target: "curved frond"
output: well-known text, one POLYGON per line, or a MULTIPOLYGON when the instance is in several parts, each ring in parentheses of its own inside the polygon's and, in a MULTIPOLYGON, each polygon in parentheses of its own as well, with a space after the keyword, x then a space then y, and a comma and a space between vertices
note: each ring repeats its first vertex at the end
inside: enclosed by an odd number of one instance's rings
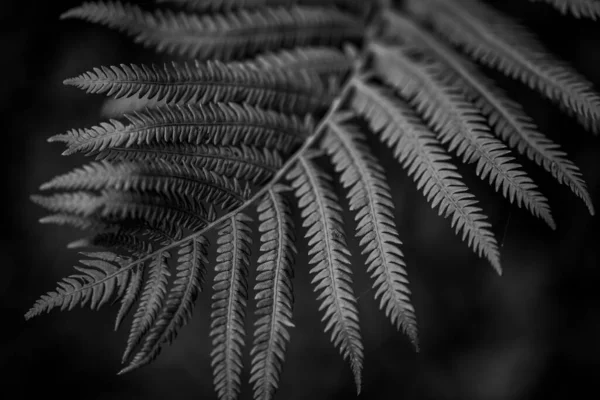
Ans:
POLYGON ((280 69, 273 69, 267 72, 255 68, 252 64, 238 63, 226 64, 218 61, 196 62, 192 63, 153 65, 122 64, 118 66, 103 66, 65 80, 64 84, 76 87, 89 93, 102 94, 116 98, 133 97, 170 103, 186 103, 245 102, 257 107, 272 108, 279 111, 303 114, 327 107, 333 97, 316 74, 305 71, 292 71, 280 69))
POLYGON ((295 166, 288 174, 286 178, 290 181, 298 199, 298 204, 302 211, 303 227, 308 228, 306 235, 310 248, 309 253, 311 257, 314 290, 322 293, 317 297, 321 302, 320 310, 324 312, 323 319, 326 323, 325 332, 331 331, 331 340, 340 351, 344 358, 349 361, 354 375, 358 393, 361 388, 361 376, 363 360, 363 350, 356 300, 352 287, 352 274, 349 264, 350 251, 348 249, 343 228, 342 210, 331 184, 331 178, 315 165, 308 154, 299 158, 295 166))
POLYGON ((67 247, 73 249, 87 247, 100 247, 108 249, 117 249, 136 254, 142 253, 143 254, 151 250, 151 245, 147 241, 140 237, 134 232, 129 232, 125 230, 118 230, 114 231, 109 231, 101 232, 89 238, 80 239, 70 243, 67 247))
POLYGON ((560 150, 560 146, 544 135, 539 132, 532 118, 527 115, 519 104, 512 100, 477 69, 448 46, 407 18, 397 13, 388 13, 386 17, 395 33, 404 40, 415 44, 432 54, 448 68, 447 74, 453 73, 457 75, 457 85, 461 86, 469 100, 475 104, 488 119, 496 134, 504 140, 511 148, 515 148, 549 172, 560 182, 570 187, 574 193, 585 202, 591 214, 594 215, 594 208, 586 184, 582 178, 578 167, 566 158, 566 154, 560 150))
POLYGON ((367 255, 368 272, 375 280, 375 297, 380 300, 380 306, 396 327, 407 334, 416 347, 418 347, 417 323, 410 297, 406 267, 400 247, 402 245, 394 222, 393 205, 390 189, 387 183, 384 170, 366 146, 364 137, 357 128, 341 120, 332 119, 328 126, 328 130, 321 146, 330 156, 336 170, 340 175, 340 181, 346 190, 351 212, 355 211, 356 234, 363 249, 362 253, 367 255))
POLYGON ((261 238, 261 255, 258 260, 257 276, 255 288, 256 314, 258 318, 255 323, 254 341, 251 352, 252 362, 250 382, 253 386, 255 399, 272 399, 278 387, 287 345, 290 339, 289 329, 295 326, 292 321, 292 310, 294 302, 292 280, 294 273, 293 268, 296 249, 294 243, 295 239, 293 222, 290 207, 284 196, 280 193, 285 187, 276 185, 273 189, 269 190, 257 208, 259 214, 261 238))
POLYGON ((170 199, 177 197, 188 198, 193 202, 205 201, 212 204, 217 203, 224 209, 230 209, 239 205, 250 196, 250 189, 248 185, 243 186, 237 179, 224 177, 214 172, 190 165, 170 163, 160 160, 142 163, 124 162, 114 165, 105 161, 99 162, 93 162, 64 175, 58 176, 41 186, 41 190, 94 190, 98 191, 107 190, 121 191, 152 192, 170 199))
POLYGON ((128 125, 116 120, 111 120, 94 127, 85 129, 74 129, 66 133, 50 137, 49 142, 64 142, 68 149, 62 154, 67 155, 79 152, 93 154, 112 148, 127 148, 144 145, 155 145, 164 146, 172 144, 183 144, 223 146, 242 146, 264 147, 287 153, 312 133, 313 125, 311 118, 304 119, 261 109, 248 105, 216 103, 203 106, 188 105, 184 106, 168 106, 125 115, 128 125))
POLYGON ((179 247, 176 278, 169 292, 164 306, 158 315, 154 314, 152 325, 139 352, 135 356, 129 365, 118 373, 122 374, 128 372, 151 362, 157 357, 165 343, 171 343, 181 328, 190 320, 197 295, 202 289, 207 261, 206 257, 208 242, 204 237, 197 237, 179 247))
POLYGON ((351 15, 334 8, 297 6, 266 8, 251 10, 242 9, 220 14, 204 14, 200 15, 166 10, 145 11, 135 5, 112 2, 88 2, 64 13, 61 18, 75 18, 104 25, 132 36, 134 41, 148 47, 155 47, 157 51, 170 53, 197 59, 211 59, 228 60, 244 58, 261 52, 306 45, 335 45, 347 40, 359 38, 363 30, 363 24, 351 15))
POLYGON ((283 6, 292 6, 297 4, 306 5, 338 5, 352 9, 356 9, 356 0, 157 0, 157 3, 169 3, 183 7, 193 11, 205 12, 226 11, 238 9, 257 9, 266 7, 283 6))
POLYGON ((220 399, 228 400, 237 398, 241 390, 241 381, 243 350, 245 346, 245 321, 248 291, 248 285, 247 280, 251 254, 252 234, 249 224, 252 220, 243 213, 239 213, 227 220, 219 232, 217 255, 216 275, 214 279, 212 302, 211 324, 212 350, 211 355, 215 389, 220 399))
POLYGON ((127 343, 126 349, 123 355, 123 363, 127 361, 136 347, 155 322, 158 314, 163 305, 167 292, 168 278, 171 274, 168 269, 168 260, 171 255, 167 252, 162 252, 152 259, 150 263, 148 277, 140 299, 138 307, 133 319, 127 343))
POLYGON ((379 133, 382 141, 392 148, 397 159, 414 179, 417 185, 434 208, 439 208, 439 214, 451 218, 451 223, 457 234, 462 231, 462 239, 467 238, 468 245, 481 256, 485 256, 496 270, 501 273, 498 245, 491 231, 491 226, 482 213, 480 208, 475 206, 477 202, 464 183, 456 168, 451 162, 451 158, 445 151, 433 132, 429 130, 411 108, 401 100, 381 89, 360 79, 354 79, 355 92, 351 101, 352 108, 366 119, 374 132, 379 133))
POLYGON ((133 306, 140 296, 143 284, 143 280, 144 276, 142 267, 138 267, 131 273, 131 277, 124 296, 121 301, 121 305, 118 312, 115 322, 115 331, 119 329, 124 319, 129 313, 133 306))
POLYGON ((42 296, 25 315, 25 319, 29 319, 58 307, 62 310, 71 310, 78 304, 84 307, 89 301, 91 310, 99 308, 116 297, 118 298, 117 292, 122 291, 128 284, 130 276, 128 271, 119 274, 120 266, 114 264, 125 261, 112 253, 108 258, 100 253, 96 253, 96 259, 79 260, 82 265, 73 268, 80 273, 68 277, 59 282, 57 289, 42 296))
POLYGON ((492 135, 484 118, 476 107, 466 99, 460 88, 457 88, 452 77, 430 60, 414 61, 398 46, 392 47, 374 42, 371 47, 375 56, 375 71, 387 83, 392 86, 415 107, 445 144, 467 163, 476 163, 476 173, 484 181, 487 177, 491 185, 506 198, 519 206, 523 205, 534 215, 544 220, 554 230, 555 226, 546 198, 537 191, 537 187, 513 158, 509 156, 510 152, 503 143, 492 135))
POLYGON ((533 2, 543 2, 553 6, 563 14, 570 14, 578 18, 590 18, 595 21, 600 18, 600 3, 596 0, 529 0, 533 2))
POLYGON ((326 76, 330 75, 339 76, 343 75, 351 70, 352 62, 348 56, 339 50, 333 47, 301 47, 290 50, 282 50, 277 52, 261 55, 246 64, 262 70, 282 69, 296 71, 309 71, 317 74, 321 76, 326 76))
POLYGON ((546 51, 541 44, 524 28, 499 12, 478 1, 470 0, 409 0, 409 7, 418 15, 427 19, 441 35, 460 47, 471 56, 484 64, 497 69, 505 74, 521 81, 559 104, 571 114, 575 115, 586 128, 598 132, 600 128, 600 96, 595 92, 591 83, 564 62, 556 58, 546 51))
POLYGON ((191 165, 223 176, 251 182, 258 184, 263 183, 274 175, 283 164, 282 158, 277 151, 264 148, 252 147, 243 145, 237 146, 174 144, 164 145, 125 147, 110 148, 99 153, 95 159, 109 162, 122 161, 141 163, 159 160, 164 160, 171 164, 191 165))

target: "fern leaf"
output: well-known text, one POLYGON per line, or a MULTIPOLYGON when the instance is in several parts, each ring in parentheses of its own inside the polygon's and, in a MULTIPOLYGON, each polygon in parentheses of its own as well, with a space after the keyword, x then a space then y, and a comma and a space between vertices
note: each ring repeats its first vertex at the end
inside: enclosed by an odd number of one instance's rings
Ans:
POLYGON ((104 203, 104 199, 87 192, 74 192, 72 193, 60 193, 49 196, 34 195, 30 197, 33 202, 53 212, 63 214, 74 215, 85 218, 93 215, 100 210, 104 203))
POLYGON ((128 222, 133 222, 172 237, 181 237, 181 227, 195 231, 202 228, 214 220, 215 210, 210 206, 207 210, 199 201, 179 196, 173 196, 167 199, 163 196, 146 193, 138 193, 105 191, 98 196, 83 192, 57 194, 50 196, 32 196, 32 200, 40 205, 60 214, 73 215, 84 219, 89 218, 113 225, 128 222))
POLYGON ((315 266, 311 270, 316 291, 322 291, 318 298, 321 302, 320 310, 324 311, 323 319, 326 323, 325 332, 331 331, 331 339, 334 345, 338 347, 343 357, 349 361, 354 375, 358 392, 360 392, 363 357, 363 348, 358 320, 358 312, 356 306, 356 299, 353 293, 351 271, 348 258, 350 255, 344 235, 341 210, 338 199, 331 186, 331 179, 314 164, 307 156, 303 155, 287 176, 295 191, 299 206, 302 210, 303 227, 308 228, 306 236, 310 247, 309 254, 312 258, 309 262, 315 266))
POLYGON ((301 119, 297 117, 264 110, 247 105, 217 103, 204 106, 170 106, 139 112, 125 116, 130 122, 127 126, 115 119, 91 128, 72 130, 65 134, 56 135, 48 140, 52 142, 58 141, 66 143, 67 149, 63 154, 68 155, 78 152, 93 154, 112 148, 128 148, 141 145, 151 145, 164 146, 170 144, 183 144, 223 146, 237 146, 242 145, 272 149, 288 153, 312 132, 313 124, 310 118, 301 119))
POLYGON ((227 178, 210 171, 190 165, 183 164, 179 165, 158 160, 142 163, 125 162, 115 165, 105 162, 93 162, 64 175, 58 176, 41 186, 42 190, 56 189, 69 190, 85 189, 90 190, 104 190, 108 189, 120 191, 154 192, 167 198, 172 198, 178 196, 193 199, 201 199, 209 203, 219 203, 225 210, 240 204, 249 197, 250 190, 248 186, 243 186, 237 179, 227 178))
POLYGON ((146 253, 150 248, 150 244, 146 241, 132 233, 125 231, 120 231, 118 230, 114 232, 101 232, 89 238, 80 239, 76 241, 69 243, 67 247, 73 249, 87 247, 100 247, 108 249, 117 249, 132 253, 146 253))
POLYGON ((148 277, 136 312, 131 327, 126 349, 123 356, 123 363, 130 358, 132 352, 155 322, 158 314, 163 305, 167 290, 168 278, 171 274, 168 269, 168 259, 171 255, 167 252, 162 252, 152 259, 150 263, 148 277))
POLYGON ((192 11, 205 12, 228 11, 238 9, 257 9, 266 7, 283 6, 291 6, 296 4, 309 5, 353 5, 357 2, 353 0, 157 0, 157 3, 169 3, 184 7, 192 11))
POLYGON ((164 343, 171 343, 177 335, 178 331, 190 320, 197 295, 202 289, 207 261, 206 257, 208 242, 204 237, 197 237, 182 245, 178 252, 178 259, 177 276, 169 293, 164 307, 154 321, 141 349, 135 356, 129 365, 118 373, 122 374, 128 372, 147 364, 154 360, 159 354, 164 343))
POLYGON ((124 261, 112 253, 108 260, 103 254, 93 254, 89 256, 100 259, 79 260, 82 265, 73 268, 80 273, 68 277, 59 282, 57 289, 42 296, 24 316, 27 320, 58 307, 62 310, 71 310, 77 305, 85 306, 88 301, 92 310, 98 309, 116 296, 118 291, 127 286, 129 279, 128 271, 120 273, 120 266, 115 266, 114 262, 124 261))
POLYGON ((248 289, 247 277, 250 260, 252 240, 250 228, 247 224, 252 220, 244 214, 239 213, 227 220, 223 228, 219 231, 217 264, 215 268, 216 274, 213 287, 214 293, 212 297, 211 330, 212 343, 213 349, 211 353, 215 388, 220 399, 236 399, 241 389, 242 357, 242 351, 245 345, 245 329, 244 324, 246 312, 248 289))
POLYGON ((376 298, 380 298, 380 307, 398 329, 404 331, 418 348, 417 325, 413 307, 410 300, 410 293, 403 255, 400 249, 401 243, 394 221, 393 205, 389 187, 383 169, 364 143, 365 138, 355 127, 340 120, 332 119, 328 126, 328 131, 321 145, 330 156, 336 170, 340 175, 340 181, 346 189, 351 211, 356 213, 356 234, 360 239, 360 244, 363 248, 363 254, 367 254, 368 272, 375 278, 376 298))
POLYGON ((532 2, 543 2, 553 6, 563 14, 570 14, 578 18, 590 18, 595 21, 600 17, 600 3, 596 0, 529 0, 532 2))
POLYGON ((342 52, 335 48, 331 47, 308 47, 289 50, 283 50, 275 53, 271 53, 258 56, 247 64, 259 69, 265 70, 280 69, 298 71, 308 71, 323 76, 333 75, 340 76, 350 71, 352 64, 351 60, 342 52))
POLYGON ((449 69, 443 73, 455 73, 468 98, 475 104, 488 119, 496 134, 504 140, 511 148, 515 148, 552 174, 558 181, 570 187, 574 193, 584 201, 592 215, 595 213, 591 198, 578 167, 566 158, 566 154, 560 150, 559 145, 539 132, 533 120, 523 110, 519 104, 513 101, 502 91, 491 82, 475 67, 461 58, 455 51, 408 19, 397 13, 387 13, 386 18, 396 35, 429 51, 449 69))
POLYGON ((346 40, 360 38, 363 28, 362 23, 350 15, 334 8, 293 6, 286 8, 282 7, 247 10, 243 9, 221 14, 210 14, 198 15, 168 10, 157 10, 153 13, 145 11, 135 5, 112 2, 88 2, 63 14, 61 18, 76 18, 107 26, 127 34, 136 42, 148 47, 155 47, 157 51, 170 53, 197 59, 211 59, 228 60, 244 58, 261 52, 306 45, 336 45, 346 40))
POLYGON ((520 206, 524 205, 532 214, 544 220, 554 230, 555 224, 545 197, 538 192, 536 186, 509 154, 510 152, 503 143, 491 134, 484 118, 472 103, 470 103, 448 75, 433 63, 426 61, 417 63, 404 53, 401 47, 390 47, 377 43, 371 46, 375 55, 375 68, 378 75, 410 101, 419 112, 429 123, 444 143, 467 163, 476 163, 476 173, 483 180, 489 178, 490 184, 506 198, 520 206))
POLYGON ((294 230, 290 207, 286 200, 280 192, 284 186, 279 185, 269 190, 257 208, 259 214, 261 238, 261 255, 258 260, 257 276, 255 288, 257 304, 255 313, 258 318, 255 324, 254 343, 251 351, 252 363, 250 381, 253 385, 255 399, 272 399, 278 387, 287 345, 290 338, 289 329, 294 326, 292 321, 293 293, 292 285, 294 257, 296 252, 294 230))
POLYGON ((121 306, 118 312, 115 322, 115 331, 119 329, 124 319, 130 311, 140 295, 143 284, 143 269, 138 266, 135 271, 131 273, 131 278, 127 287, 126 292, 121 302, 121 306))
MULTIPOLYGON (((118 118, 125 114, 130 114, 148 109, 159 108, 168 105, 168 104, 165 100, 159 101, 155 99, 146 99, 135 96, 130 96, 132 97, 110 98, 106 99, 103 104, 100 111, 100 115, 107 118, 118 118)), ((180 102, 174 104, 184 104, 180 102)))
POLYGON ((176 238, 181 236, 180 228, 184 228, 194 231, 201 229, 214 220, 215 216, 215 211, 213 207, 204 207, 200 201, 175 195, 167 199, 163 196, 146 193, 118 192, 109 190, 103 192, 99 198, 102 203, 102 208, 95 214, 102 218, 123 223, 127 221, 143 222, 148 227, 176 238))
POLYGON ((592 84, 565 63, 550 55, 543 47, 527 30, 500 13, 478 1, 468 0, 409 0, 409 7, 418 14, 427 11, 425 16, 439 33, 460 47, 471 56, 484 64, 497 69, 505 74, 521 81, 562 106, 566 111, 575 116, 587 128, 597 133, 600 128, 600 97, 594 92, 592 84))
POLYGON ((361 79, 354 79, 355 93, 351 100, 351 106, 359 114, 365 117, 374 132, 379 133, 382 141, 392 148, 397 159, 414 179, 420 189, 434 208, 439 208, 439 215, 451 216, 451 223, 457 234, 462 231, 462 239, 467 238, 469 246, 480 256, 484 256, 500 274, 501 272, 498 245, 491 231, 491 226, 481 213, 481 209, 475 206, 477 202, 463 182, 454 165, 450 162, 451 158, 443 148, 434 133, 430 131, 410 108, 391 94, 361 79))
POLYGON ((283 163, 282 159, 277 151, 264 148, 252 147, 243 145, 235 146, 195 145, 181 144, 123 148, 123 147, 110 148, 99 153, 96 159, 110 162, 119 161, 136 162, 147 162, 155 160, 164 160, 171 164, 191 165, 223 176, 260 184, 271 178, 281 167, 283 163))
POLYGON ((297 72, 275 69, 266 73, 255 68, 252 64, 234 63, 227 64, 216 61, 201 62, 196 60, 192 66, 188 63, 167 65, 125 65, 95 68, 76 77, 64 80, 64 84, 76 87, 89 93, 102 94, 116 98, 135 97, 170 103, 199 103, 204 104, 212 102, 246 102, 258 107, 273 108, 279 111, 303 114, 326 107, 332 98, 317 75, 304 71, 297 72))
POLYGON ((49 215, 40 219, 39 222, 43 224, 48 224, 50 223, 60 225, 68 225, 81 230, 101 231, 115 227, 114 225, 105 222, 97 218, 89 217, 81 217, 76 215, 64 214, 58 213, 60 214, 55 214, 49 215))

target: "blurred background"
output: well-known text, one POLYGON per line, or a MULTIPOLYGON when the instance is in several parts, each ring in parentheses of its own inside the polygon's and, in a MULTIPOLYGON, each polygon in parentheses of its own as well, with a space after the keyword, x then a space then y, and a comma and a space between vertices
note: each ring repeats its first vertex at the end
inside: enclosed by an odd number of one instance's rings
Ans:
MULTIPOLYGON (((453 232, 447 220, 437 216, 383 146, 375 146, 392 178, 397 214, 420 328, 421 352, 416 354, 406 337, 394 331, 374 300, 370 278, 363 272, 363 258, 355 258, 355 291, 358 295, 365 349, 364 399, 530 399, 571 398, 588 391, 594 394, 600 374, 600 272, 598 265, 600 224, 598 218, 590 216, 582 202, 533 164, 519 158, 549 199, 559 228, 555 233, 538 220, 508 204, 477 180, 469 170, 463 172, 473 192, 480 197, 501 244, 504 275, 498 278, 486 262, 477 258, 453 232)), ((192 322, 181 331, 173 346, 165 347, 156 363, 128 375, 116 376, 128 329, 113 333, 114 306, 95 312, 78 308, 70 312, 52 312, 25 323, 23 315, 41 294, 54 289, 58 280, 70 274, 79 255, 64 246, 82 234, 72 229, 37 224, 45 212, 28 200, 41 183, 84 162, 84 158, 61 156, 62 146, 45 142, 48 137, 71 128, 89 126, 103 120, 99 112, 106 98, 63 86, 62 80, 100 65, 164 60, 151 51, 134 45, 124 36, 104 28, 77 21, 58 21, 59 14, 80 1, 8 1, 0 8, 0 40, 1 56, 0 111, 3 140, 2 162, 5 180, 3 187, 0 293, 1 308, 0 377, 4 393, 16 393, 24 399, 41 394, 69 399, 178 399, 217 398, 213 395, 209 337, 210 289, 199 297, 192 322)), ((322 330, 305 258, 299 257, 296 269, 295 323, 278 394, 279 399, 319 399, 356 398, 351 373, 322 330)), ((492 1, 533 28, 551 51, 568 61, 600 88, 600 23, 559 17, 552 8, 522 0, 492 1)), ((535 118, 542 131, 560 143, 583 172, 596 206, 600 208, 600 139, 587 132, 538 94, 493 74, 535 118)), ((245 383, 242 399, 251 398, 251 388, 245 383)), ((351 247, 356 244, 349 230, 351 247)), ((307 248, 299 242, 300 254, 307 248)))

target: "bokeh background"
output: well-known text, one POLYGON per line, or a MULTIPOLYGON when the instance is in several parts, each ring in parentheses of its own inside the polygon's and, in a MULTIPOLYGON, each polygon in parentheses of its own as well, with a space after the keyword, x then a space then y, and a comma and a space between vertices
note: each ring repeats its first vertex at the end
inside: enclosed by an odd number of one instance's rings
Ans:
MULTIPOLYGON (((473 254, 453 233, 447 221, 437 216, 382 146, 375 146, 394 181, 393 189, 397 202, 397 220, 402 236, 420 328, 421 352, 415 354, 408 340, 392 328, 378 308, 360 257, 355 257, 355 290, 358 296, 366 355, 362 399, 527 399, 572 398, 585 392, 596 394, 600 370, 599 243, 600 219, 590 216, 582 202, 533 164, 521 159, 550 201, 559 229, 554 233, 533 217, 502 200, 475 178, 470 170, 462 171, 491 219, 501 244, 505 276, 497 277, 490 266, 473 254)), ((116 376, 127 332, 112 330, 115 309, 107 307, 98 312, 82 310, 44 315, 26 323, 22 316, 40 295, 55 288, 55 282, 70 273, 78 256, 64 246, 82 234, 72 229, 37 224, 45 212, 28 200, 41 183, 84 162, 83 158, 61 156, 61 145, 47 143, 45 138, 73 127, 91 126, 103 119, 98 113, 105 99, 61 85, 62 80, 100 65, 164 59, 133 44, 121 34, 82 22, 57 20, 60 13, 80 1, 6 1, 0 7, 0 73, 1 158, 3 172, 0 289, 0 356, 2 392, 23 398, 54 395, 65 399, 182 399, 213 398, 209 332, 210 290, 199 297, 192 321, 152 365, 125 376, 116 376)), ((278 399, 321 399, 356 398, 350 371, 323 333, 304 258, 299 258, 296 270, 295 321, 278 399)), ((569 61, 600 88, 600 23, 559 17, 552 9, 522 0, 492 2, 531 26, 552 52, 569 61)), ((576 123, 533 92, 495 74, 497 78, 535 118, 543 132, 559 142, 583 171, 596 206, 600 206, 600 139, 582 130, 576 123)), ((251 398, 251 388, 245 383, 243 398, 251 398)), ((307 248, 300 242, 300 254, 307 248)))

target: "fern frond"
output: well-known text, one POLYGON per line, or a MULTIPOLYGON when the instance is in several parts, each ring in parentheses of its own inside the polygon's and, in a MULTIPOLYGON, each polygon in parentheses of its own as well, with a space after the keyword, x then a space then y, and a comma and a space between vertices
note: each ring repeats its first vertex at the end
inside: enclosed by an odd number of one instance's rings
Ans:
POLYGON ((268 191, 257 208, 259 214, 261 238, 261 255, 258 260, 257 276, 255 288, 257 304, 255 313, 258 318, 255 324, 254 340, 251 352, 252 362, 250 383, 254 386, 254 399, 272 399, 278 387, 287 345, 290 338, 289 329, 294 326, 292 321, 293 293, 292 279, 294 274, 293 268, 296 249, 294 243, 295 239, 293 222, 290 207, 285 198, 280 192, 285 189, 280 184, 268 191))
POLYGON ((356 91, 351 100, 351 107, 366 119, 374 132, 379 133, 383 142, 393 149, 396 158, 414 179, 417 185, 434 208, 439 208, 439 214, 447 217, 451 216, 451 224, 458 234, 462 231, 462 239, 467 238, 468 244, 479 256, 484 256, 500 274, 501 272, 498 245, 491 231, 491 226, 487 221, 480 208, 475 206, 477 202, 464 183, 455 166, 450 162, 451 158, 445 151, 433 132, 428 129, 409 106, 388 92, 359 78, 352 81, 356 91))
POLYGON ((557 59, 546 51, 540 43, 524 28, 499 12, 478 1, 468 0, 409 0, 409 7, 418 13, 429 21, 440 34, 461 48, 478 61, 523 82, 559 104, 568 112, 576 117, 587 128, 597 133, 600 129, 600 97, 595 92, 591 83, 564 62, 557 59))
POLYGON ((223 209, 229 209, 240 204, 250 196, 250 189, 248 185, 244 186, 236 179, 223 177, 214 172, 190 165, 169 163, 161 160, 140 163, 126 162, 114 165, 105 161, 99 162, 93 162, 64 175, 58 176, 41 186, 42 190, 56 189, 69 190, 105 190, 147 192, 153 192, 169 199, 178 196, 193 199, 201 199, 208 203, 219 203, 223 209))
POLYGON ((376 289, 375 297, 380 300, 380 306, 396 327, 407 334, 416 347, 418 347, 417 326, 413 307, 410 300, 410 293, 403 255, 400 249, 401 243, 394 221, 393 202, 383 169, 364 143, 365 139, 357 128, 341 120, 331 119, 328 127, 328 131, 321 146, 330 156, 336 170, 340 175, 340 181, 346 190, 351 211, 356 213, 356 234, 363 249, 362 253, 367 255, 368 272, 375 280, 374 285, 376 289))
POLYGON ((70 243, 67 247, 73 249, 87 247, 100 247, 108 249, 118 249, 133 253, 144 254, 151 250, 151 244, 134 233, 136 232, 129 232, 125 230, 118 230, 113 232, 101 232, 91 237, 78 240, 70 243))
POLYGON ((118 373, 123 374, 149 363, 157 357, 163 344, 172 342, 181 328, 190 320, 197 295, 201 292, 208 261, 206 257, 208 242, 205 237, 196 237, 180 247, 178 254, 178 262, 176 278, 170 290, 164 307, 155 319, 141 349, 135 356, 129 365, 118 373))
POLYGON ((118 192, 110 190, 102 193, 99 197, 102 202, 102 208, 98 210, 96 215, 109 220, 122 222, 131 221, 141 222, 148 227, 176 238, 180 237, 182 228, 194 231, 202 228, 213 221, 215 217, 215 211, 212 205, 207 208, 197 199, 192 199, 174 195, 167 199, 163 196, 147 193, 118 192))
POLYGON ((48 224, 50 223, 60 225, 68 225, 81 230, 99 231, 109 229, 116 226, 114 225, 93 217, 84 217, 68 214, 52 214, 40 219, 39 222, 43 224, 48 224))
POLYGON ((196 60, 192 66, 188 63, 179 64, 175 63, 161 65, 125 65, 95 68, 76 77, 64 80, 64 84, 76 87, 89 93, 104 94, 118 98, 135 96, 139 98, 175 103, 247 102, 257 107, 272 108, 279 111, 303 114, 326 107, 331 100, 332 96, 323 85, 318 75, 304 71, 293 72, 280 69, 274 69, 267 72, 256 69, 252 64, 236 63, 227 64, 216 61, 200 62, 196 60))
POLYGON ((416 62, 406 55, 401 47, 392 47, 374 42, 371 47, 375 56, 375 69, 380 77, 395 89, 414 106, 436 132, 442 141, 466 163, 476 163, 476 173, 484 181, 487 177, 493 187, 512 203, 516 202, 519 207, 523 205, 534 215, 542 219, 554 230, 555 226, 546 198, 537 191, 537 187, 509 154, 510 152, 503 143, 491 134, 484 118, 472 103, 470 103, 456 86, 452 76, 448 76, 445 69, 439 69, 436 64, 427 60, 416 62))
POLYGON ((135 271, 131 272, 131 277, 124 296, 121 301, 121 306, 119 309, 115 322, 115 331, 119 329, 124 319, 129 313, 135 303, 138 299, 141 294, 143 283, 143 277, 144 279, 143 270, 141 267, 137 267, 135 271))
POLYGON ((275 149, 287 153, 312 133, 313 123, 310 117, 304 119, 261 109, 248 105, 216 103, 203 106, 170 106, 139 112, 124 116, 130 122, 127 126, 115 119, 91 128, 71 130, 67 133, 54 136, 48 140, 52 142, 58 141, 66 143, 67 149, 63 154, 68 155, 78 152, 92 154, 113 148, 127 148, 137 145, 154 145, 183 144, 223 146, 238 146, 242 145, 275 149))
POLYGON ((563 14, 570 14, 578 18, 590 18, 595 21, 600 17, 600 3, 596 0, 529 0, 532 2, 543 2, 551 5, 557 9, 563 14))
POLYGON ((135 5, 112 2, 88 2, 63 14, 61 18, 76 18, 110 27, 133 37, 134 41, 148 47, 155 47, 157 51, 170 53, 197 59, 211 59, 228 60, 244 58, 261 52, 306 45, 335 45, 347 40, 360 38, 363 30, 363 23, 350 15, 334 8, 293 6, 285 8, 279 7, 250 10, 242 9, 221 14, 210 14, 198 15, 168 10, 159 10, 148 12, 135 5))
POLYGON ((336 76, 342 76, 351 70, 352 62, 344 53, 333 47, 301 47, 290 50, 284 50, 274 53, 270 53, 259 56, 246 64, 264 70, 280 69, 296 71, 308 71, 323 76, 333 75, 336 76))
MULTIPOLYGON (((142 111, 145 109, 151 109, 163 107, 169 104, 165 100, 159 101, 155 99, 147 99, 134 96, 129 97, 115 98, 107 98, 104 102, 101 108, 100 113, 101 116, 109 118, 119 118, 125 114, 132 114, 136 112, 142 111)), ((175 104, 183 104, 182 102, 174 103, 175 104)))
POLYGON ((127 342, 127 346, 123 356, 123 363, 130 358, 132 352, 155 322, 158 314, 163 305, 167 292, 168 278, 171 274, 168 269, 168 259, 171 255, 167 252, 162 252, 152 259, 150 263, 148 277, 136 312, 133 319, 129 336, 127 342))
POLYGON ((215 389, 220 399, 225 400, 236 399, 241 390, 242 354, 245 344, 245 330, 244 326, 248 293, 248 286, 247 279, 250 260, 252 240, 250 228, 248 224, 252 220, 243 213, 239 213, 227 220, 223 228, 219 231, 216 272, 213 288, 215 293, 212 297, 211 329, 210 333, 213 348, 211 355, 215 389))
POLYGON ((448 74, 453 73, 457 75, 457 84, 462 87, 466 95, 481 111, 488 119, 497 136, 501 137, 510 147, 514 148, 551 173, 558 181, 570 187, 574 193, 584 201, 593 216, 595 212, 593 204, 586 185, 577 166, 566 158, 566 154, 560 150, 560 146, 539 132, 532 118, 527 115, 519 104, 513 101, 502 91, 498 88, 475 67, 438 39, 407 18, 397 13, 387 13, 385 17, 394 33, 406 41, 410 42, 431 53, 448 69, 443 73, 448 74))
POLYGON ((49 196, 33 195, 29 198, 35 203, 42 207, 47 209, 52 212, 63 214, 74 215, 78 217, 87 217, 91 216, 99 210, 105 202, 103 198, 87 192, 75 192, 71 193, 59 193, 49 196))
MULTIPOLYGON (((82 265, 73 268, 80 273, 68 277, 59 282, 57 289, 42 296, 24 316, 27 320, 58 307, 62 310, 71 310, 79 303, 83 308, 89 301, 91 310, 99 308, 117 296, 117 292, 128 285, 129 279, 129 272, 119 273, 121 267, 114 264, 124 261, 114 254, 107 258, 103 253, 97 253, 95 259, 79 260, 82 265)), ((90 257, 95 256, 91 253, 90 257)))
POLYGON ((137 162, 147 162, 161 159, 171 164, 178 164, 191 165, 223 176, 252 182, 258 184, 263 183, 277 172, 283 163, 282 158, 276 150, 270 150, 266 148, 251 147, 246 145, 234 146, 173 144, 169 145, 163 145, 110 148, 99 153, 96 159, 111 162, 118 161, 137 162))
POLYGON ((356 305, 356 298, 353 292, 351 272, 349 265, 350 252, 347 246, 343 229, 342 210, 331 185, 331 178, 316 166, 309 155, 302 155, 298 160, 294 167, 286 176, 294 188, 303 221, 303 227, 308 228, 306 235, 310 248, 309 253, 311 257, 314 290, 322 293, 317 297, 321 302, 320 310, 324 311, 323 319, 326 323, 325 332, 331 331, 331 340, 340 351, 344 358, 349 361, 354 375, 358 393, 361 388, 361 375, 363 359, 363 348, 356 305))
POLYGON ((255 9, 278 6, 292 6, 297 4, 306 5, 332 5, 351 6, 356 4, 356 0, 157 0, 157 3, 169 3, 184 7, 192 11, 205 12, 228 11, 238 9, 255 9))

